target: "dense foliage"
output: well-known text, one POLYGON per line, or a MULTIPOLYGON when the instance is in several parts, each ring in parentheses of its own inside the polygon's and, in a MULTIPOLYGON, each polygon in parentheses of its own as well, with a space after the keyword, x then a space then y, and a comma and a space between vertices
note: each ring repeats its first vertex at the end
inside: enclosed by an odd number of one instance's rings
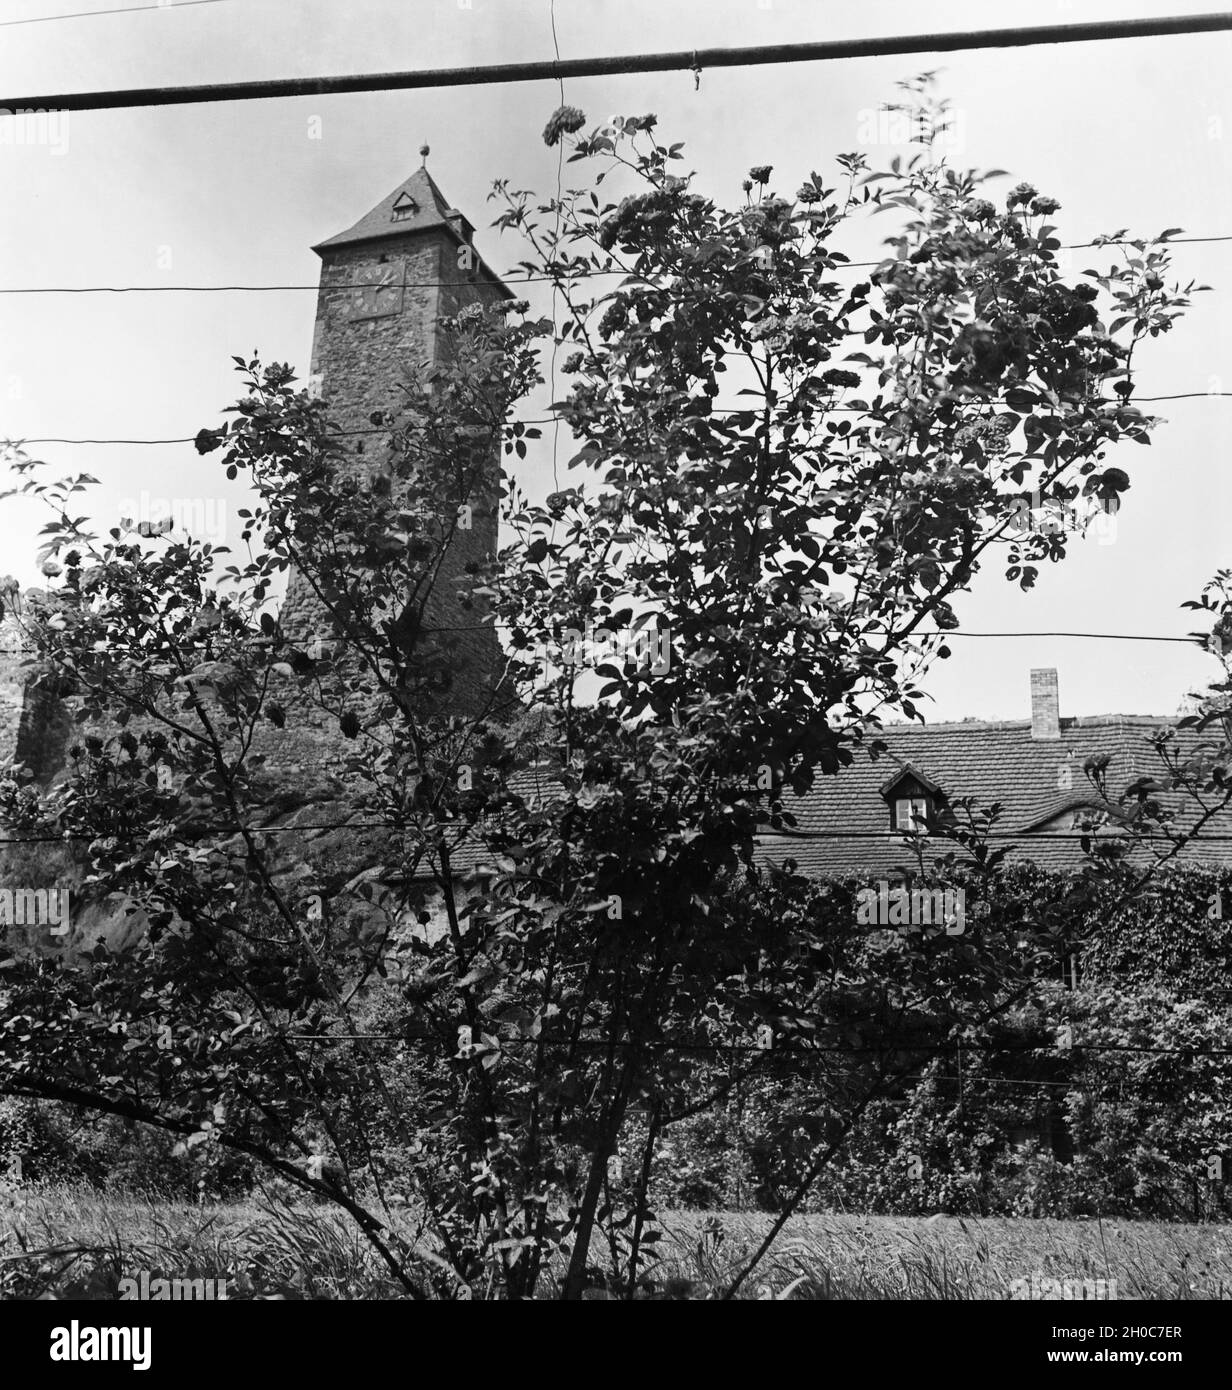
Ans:
MULTIPOLYGON (((942 1050, 1013 1009, 1058 956, 1059 924, 1096 886, 1080 877, 1062 899, 989 914, 980 931, 858 932, 850 901, 758 864, 757 834, 790 821, 781 796, 862 757, 886 712, 916 716, 919 676, 956 620, 950 602, 1005 543, 1008 579, 1030 588, 1039 559, 1063 557, 1064 534, 1020 536, 1017 495, 1119 497, 1130 480, 1104 457, 1120 441, 1147 443, 1155 422, 1132 405, 1134 345, 1171 328, 1189 289, 1165 284, 1168 232, 1077 285, 1061 274, 1052 200, 1019 183, 998 207, 981 195, 990 173, 953 171, 924 152, 881 172, 841 155, 842 192, 814 174, 791 200, 771 192, 769 165, 750 170, 744 204, 728 209, 696 190, 649 115, 615 120, 583 137, 571 113, 548 130, 595 171, 591 186, 543 204, 498 184, 502 226, 525 237, 533 270, 552 279, 567 310, 560 327, 474 306, 444 327, 451 349, 412 377, 384 471, 360 477, 327 411, 281 367, 240 360, 247 391, 227 426, 198 440, 255 489, 240 564, 189 537, 92 534, 78 512, 90 478, 47 485, 30 459, 17 468, 54 509, 45 551, 62 578, 35 633, 50 673, 76 699, 82 729, 65 776, 50 790, 12 781, 2 806, 6 822, 85 845, 87 890, 139 918, 141 937, 128 952, 17 950, 5 963, 0 1091, 103 1111, 174 1134, 187 1154, 215 1146, 249 1156, 349 1212, 411 1297, 530 1296, 546 1281, 572 1300, 586 1288, 597 1233, 611 1246, 626 1296, 643 1280, 657 1234, 648 1195, 660 1133, 727 1096, 726 1082, 707 1089, 707 1058, 736 1049, 739 1072, 790 1077, 793 1052, 816 1066, 806 1085, 778 1087, 775 1124, 801 1138, 782 1213, 801 1203, 867 1111, 942 1050), (568 347, 559 416, 579 442, 574 483, 536 506, 508 487, 508 545, 468 589, 477 620, 502 624, 509 678, 474 718, 443 707, 450 642, 426 620, 433 577, 494 452, 522 457, 530 431, 516 417, 547 348, 568 347), (347 828, 323 842, 284 813, 267 737, 328 728, 348 753, 322 772, 321 809, 347 828), (331 618, 326 649, 283 632, 271 609, 274 580, 293 566, 331 618), (883 263, 853 278, 838 243, 846 220, 874 209, 897 218, 883 263), (569 633, 623 633, 587 703, 569 633), (401 1203, 423 1214, 416 1241, 396 1234, 389 1214, 401 1203), (642 660, 638 640, 664 633, 668 660, 642 660), (488 871, 469 868, 459 846, 481 840, 488 871), (595 190, 608 177, 628 192, 604 205, 595 190)), ((999 855, 982 842, 987 816, 960 806, 921 874, 988 896, 999 855)), ((777 1234, 777 1223, 728 1288, 735 1294, 777 1234)))

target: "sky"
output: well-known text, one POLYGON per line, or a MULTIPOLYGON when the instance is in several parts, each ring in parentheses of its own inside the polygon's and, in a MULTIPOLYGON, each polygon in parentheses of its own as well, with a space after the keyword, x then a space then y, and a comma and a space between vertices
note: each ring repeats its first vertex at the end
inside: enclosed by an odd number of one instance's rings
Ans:
MULTIPOLYGON (((512 267, 524 249, 488 226, 497 210, 486 198, 495 177, 551 195, 558 166, 540 131, 561 97, 555 81, 61 115, 0 140, 0 288, 105 285, 316 285, 320 263, 310 246, 349 226, 413 171, 426 141, 429 169, 447 197, 478 225, 478 248, 498 272, 512 267)), ((773 164, 772 188, 791 194, 811 168, 830 173, 835 154, 862 149, 874 163, 898 151, 874 114, 900 81, 934 67, 955 114, 953 163, 1005 169, 1061 201, 1057 224, 1066 243, 1125 228, 1151 235, 1174 225, 1194 236, 1232 236, 1231 34, 712 70, 586 79, 566 81, 564 97, 594 120, 655 111, 660 137, 682 142, 701 191, 734 205, 750 165, 773 164)), ((193 5, 155 5, 152 0, 0 0, 0 111, 21 97, 108 88, 539 61, 554 57, 551 0, 219 0, 193 5), (128 5, 149 8, 55 20, 49 16, 128 5)), ((1232 555, 1225 537, 1232 416, 1232 391, 1232 242, 1176 246, 1177 276, 1211 284, 1173 334, 1139 353, 1139 395, 1204 394, 1150 407, 1166 419, 1149 450, 1128 442, 1109 458, 1132 478, 1122 511, 1023 594, 990 564, 954 608, 971 633, 1076 631, 1184 637, 1196 622, 1182 607, 1232 555)), ((290 362, 307 375, 316 292, 0 295, 0 438, 191 438, 240 394, 233 354, 290 362)), ((946 0, 555 0, 555 30, 561 58, 1199 13, 1163 0, 946 0)), ((1030 668, 1058 668, 1062 715, 1175 714, 1184 696, 1220 675, 1212 659, 1180 643, 958 637, 927 680, 929 720, 1028 717, 1030 668)), ((57 473, 86 470, 100 479, 94 514, 109 527, 125 514, 171 510, 217 542, 239 536, 233 513, 247 499, 189 445, 48 445, 28 446, 57 473)), ((44 518, 29 499, 0 500, 0 571, 39 584, 36 533, 44 518)), ((519 479, 533 497, 551 490, 554 467, 550 438, 522 464, 519 479)), ((849 229, 848 254, 874 256, 887 229, 876 223, 849 229)), ((556 445, 558 470, 571 453, 565 439, 556 445)), ((1074 273, 1096 261, 1076 250, 1074 273)))

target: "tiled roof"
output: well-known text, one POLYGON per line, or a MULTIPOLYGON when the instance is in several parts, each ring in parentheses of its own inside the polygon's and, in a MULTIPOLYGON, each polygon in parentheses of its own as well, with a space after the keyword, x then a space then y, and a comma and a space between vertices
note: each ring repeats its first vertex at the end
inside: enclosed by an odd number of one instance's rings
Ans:
MULTIPOLYGON (((319 243, 313 248, 318 254, 340 247, 426 231, 441 230, 451 234, 461 241, 469 241, 469 225, 465 236, 463 230, 464 216, 447 201, 425 167, 420 167, 350 228, 319 243), (408 215, 395 216, 395 207, 413 204, 413 211, 408 215)), ((510 298, 514 295, 476 253, 475 258, 478 267, 510 298)))
POLYGON ((425 168, 420 167, 350 228, 318 244, 314 249, 318 251, 352 243, 448 226, 449 205, 425 168), (406 197, 417 206, 412 215, 395 220, 394 206, 406 197))
MULTIPOLYGON (((1048 832, 1047 822, 1069 810, 1099 805, 1099 795, 1083 773, 1086 758, 1108 754, 1107 787, 1114 797, 1139 777, 1161 776, 1163 768, 1149 743, 1151 735, 1175 721, 1153 716, 1114 715, 1060 720, 1059 739, 1033 739, 1030 721, 980 722, 886 727, 878 736, 890 749, 876 762, 862 749, 853 764, 833 776, 820 776, 805 797, 786 796, 784 806, 798 819, 790 833, 766 836, 763 843, 768 858, 794 858, 806 874, 838 876, 858 874, 883 875, 912 860, 901 837, 890 834, 890 808, 883 794, 898 769, 909 767, 938 786, 951 801, 970 796, 978 809, 999 801, 1003 810, 994 830, 995 844, 1010 846, 1009 860, 1028 858, 1049 869, 1076 868, 1085 860, 1079 840, 1048 832)), ((1232 857, 1232 844, 1200 840, 1185 850, 1186 860, 1210 862, 1232 857)), ((1232 817, 1224 816, 1206 828, 1226 834, 1232 831, 1232 817)), ((932 854, 948 848, 944 841, 934 838, 932 854)))
MULTIPOLYGON (((459 872, 492 867, 494 856, 484 841, 482 825, 463 828, 450 845, 450 862, 453 869, 459 872)), ((560 785, 545 763, 514 771, 509 777, 508 786, 511 791, 528 801, 554 798, 560 793, 560 785)))
MULTIPOLYGON (((1114 820, 1121 816, 1115 805, 1102 806, 1083 769, 1087 758, 1108 754, 1107 786, 1113 797, 1138 778, 1160 776, 1163 768, 1148 742, 1153 734, 1176 722, 1165 717, 1113 715, 1060 720, 1059 739, 1033 739, 1030 720, 889 726, 876 735, 890 750, 875 761, 861 748, 851 766, 832 776, 818 775, 811 791, 802 797, 787 796, 783 803, 798 821, 790 833, 762 837, 763 857, 775 861, 794 858, 801 872, 818 877, 885 876, 913 861, 902 837, 891 833, 890 808, 885 795, 906 770, 940 790, 952 802, 969 796, 978 810, 1001 802, 1002 813, 994 829, 994 845, 1009 847, 1008 863, 1027 858, 1050 870, 1079 868, 1085 859, 1077 833, 1067 825, 1049 827, 1054 818, 1085 807, 1106 809, 1114 820)), ((1229 840, 1200 839, 1183 851, 1185 863, 1220 863, 1232 859, 1232 814, 1224 814, 1205 827, 1210 835, 1225 834, 1229 840)), ((510 787, 523 796, 555 797, 560 787, 546 764, 514 774, 510 787)), ((455 845, 450 859, 458 871, 490 865, 492 857, 482 843, 482 828, 475 828, 455 845)), ((948 843, 935 836, 925 858, 947 851, 948 843)))

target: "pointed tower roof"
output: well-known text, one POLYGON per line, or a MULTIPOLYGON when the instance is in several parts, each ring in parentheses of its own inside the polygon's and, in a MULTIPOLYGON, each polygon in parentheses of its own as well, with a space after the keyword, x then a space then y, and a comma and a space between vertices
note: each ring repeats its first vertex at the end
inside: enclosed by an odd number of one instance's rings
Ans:
MULTIPOLYGON (((471 222, 444 197, 425 167, 421 166, 408 178, 350 228, 317 244, 313 249, 319 254, 338 247, 404 236, 410 233, 439 230, 451 235, 459 244, 470 244, 473 231, 471 222)), ((476 251, 474 258, 475 268, 507 298, 515 298, 514 292, 490 269, 476 251)))
POLYGON ((453 226, 448 215, 452 210, 424 166, 420 167, 408 178, 350 228, 318 244, 314 249, 318 251, 348 244, 437 228, 453 226))

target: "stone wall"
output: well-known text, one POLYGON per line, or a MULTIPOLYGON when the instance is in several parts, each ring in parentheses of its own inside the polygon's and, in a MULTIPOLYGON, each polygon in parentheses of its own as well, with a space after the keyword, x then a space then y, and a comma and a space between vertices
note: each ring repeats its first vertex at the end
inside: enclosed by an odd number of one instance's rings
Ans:
MULTIPOLYGON (((50 686, 36 682, 37 671, 30 661, 32 647, 19 622, 7 613, 0 623, 0 767, 9 764, 25 764, 43 784, 51 780, 63 762, 68 732, 72 725, 71 712, 50 686)), ((43 597, 39 591, 33 591, 24 602, 43 597)))
POLYGON ((23 668, 24 654, 21 634, 14 620, 7 616, 0 623, 0 762, 8 762, 17 752, 19 730, 25 701, 25 688, 28 672, 23 668))
MULTIPOLYGON (((324 251, 311 366, 313 384, 326 402, 332 419, 345 431, 357 431, 345 441, 357 477, 370 478, 389 467, 390 433, 373 424, 374 414, 386 421, 404 412, 404 387, 440 356, 439 320, 470 303, 497 300, 499 287, 459 268, 458 243, 447 231, 437 230, 324 251), (384 275, 392 280, 389 288, 364 292, 349 287, 378 280, 384 275)), ((446 695, 451 712, 472 713, 484 706, 501 669, 501 649, 493 630, 482 627, 482 604, 468 607, 457 599, 458 586, 467 587, 466 565, 495 555, 498 543, 499 459, 494 457, 481 495, 468 497, 470 527, 455 532, 425 612, 425 624, 449 650, 453 683, 446 695)), ((292 573, 282 616, 283 631, 295 642, 304 645, 331 637, 328 616, 302 576, 292 573)), ((445 499, 447 512, 460 499, 445 499)))
MULTIPOLYGON (((356 476, 366 480, 389 465, 390 435, 371 424, 375 411, 396 417, 406 403, 400 387, 415 377, 442 352, 438 322, 469 304, 502 298, 502 287, 464 264, 457 239, 448 228, 432 228, 357 245, 324 248, 311 366, 314 385, 343 431, 356 476), (353 286, 390 277, 386 288, 360 291, 353 286)), ((482 500, 471 498, 471 527, 456 531, 427 607, 425 626, 444 631, 437 640, 448 643, 453 682, 439 697, 445 712, 469 715, 487 707, 504 663, 494 630, 482 625, 482 602, 466 608, 455 595, 469 562, 487 559, 497 549, 500 461, 494 454, 482 500)), ((289 681, 271 694, 288 710, 285 729, 264 723, 253 748, 267 763, 259 780, 271 800, 266 822, 291 826, 330 821, 344 812, 343 764, 356 745, 339 734, 336 718, 319 713, 289 681)), ((34 688, 21 639, 10 624, 0 626, 0 759, 26 763, 45 782, 63 768, 72 731, 71 702, 60 700, 47 688, 34 688)), ((331 640, 328 618, 302 576, 292 573, 282 614, 282 628, 295 643, 311 650, 314 639, 331 640)), ((347 860, 360 846, 342 847, 354 837, 307 831, 280 839, 281 859, 315 864, 340 853, 347 860)))

